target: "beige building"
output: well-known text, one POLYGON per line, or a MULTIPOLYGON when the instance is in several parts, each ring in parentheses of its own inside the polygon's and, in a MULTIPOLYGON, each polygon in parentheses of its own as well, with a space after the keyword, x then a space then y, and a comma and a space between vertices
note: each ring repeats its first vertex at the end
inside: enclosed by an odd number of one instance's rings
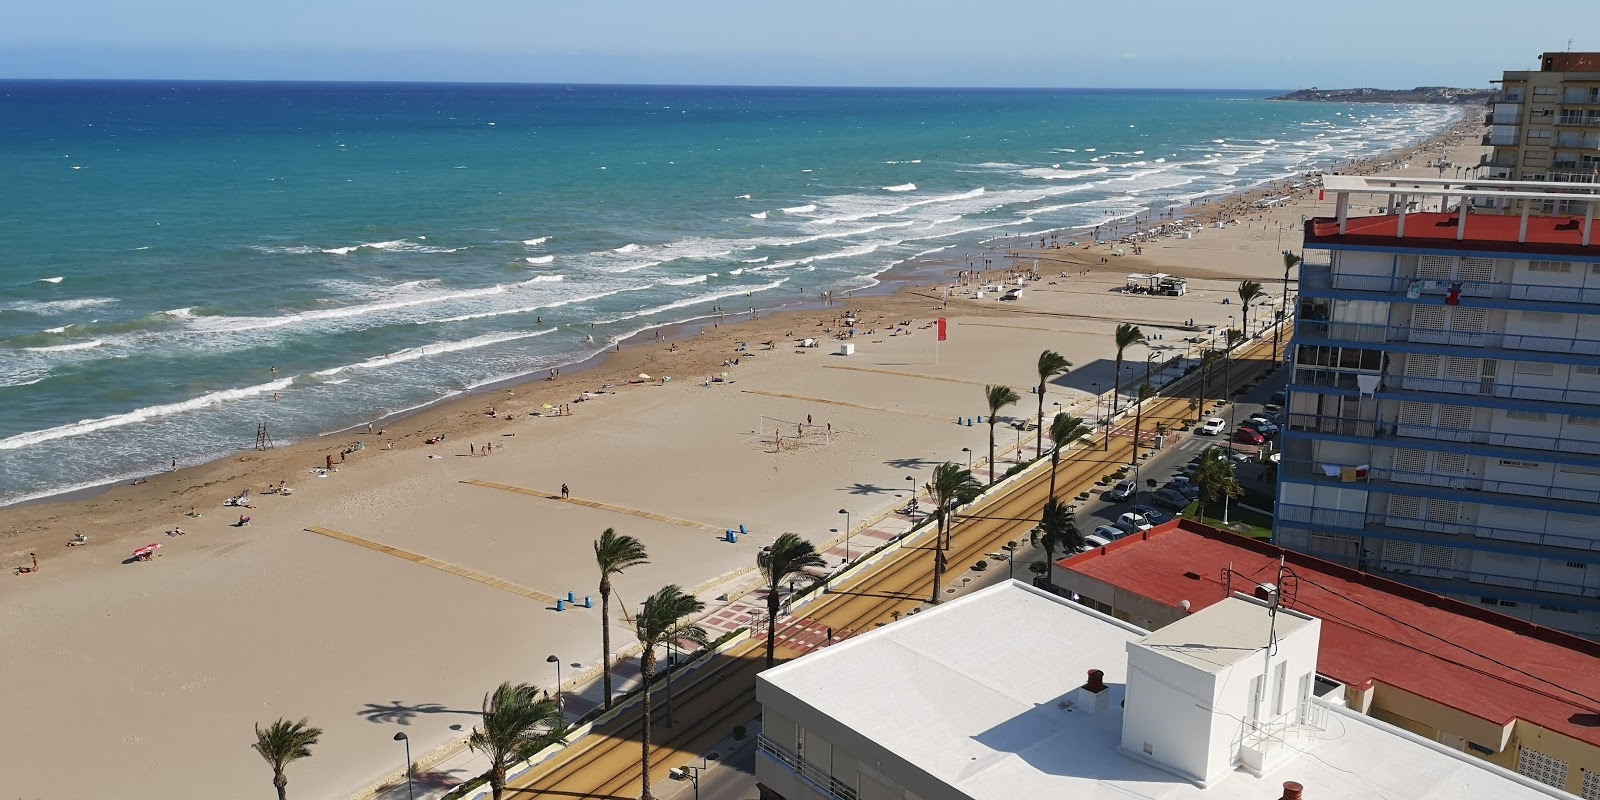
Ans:
MULTIPOLYGON (((1485 121, 1491 126, 1484 143, 1495 148, 1483 161, 1483 177, 1560 182, 1594 183, 1600 164, 1600 53, 1592 52, 1543 53, 1538 70, 1503 72, 1501 92, 1492 103, 1485 121)), ((1543 201, 1541 210, 1546 213, 1572 213, 1571 209, 1556 201, 1543 201)))

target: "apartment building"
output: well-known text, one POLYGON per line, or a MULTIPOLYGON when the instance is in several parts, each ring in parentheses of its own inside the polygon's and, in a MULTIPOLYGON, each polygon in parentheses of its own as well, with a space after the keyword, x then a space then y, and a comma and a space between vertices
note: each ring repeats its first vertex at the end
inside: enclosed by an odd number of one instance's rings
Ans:
MULTIPOLYGON (((1499 95, 1493 101, 1485 122, 1491 127, 1483 143, 1495 149, 1482 160, 1486 175, 1498 179, 1593 183, 1600 168, 1600 52, 1543 53, 1538 71, 1504 71, 1499 95)), ((1544 213, 1570 213, 1558 198, 1541 202, 1544 213)))
POLYGON ((1095 549, 1058 560, 1051 572, 1052 589, 1089 607, 1144 628, 1159 630, 1240 592, 1266 598, 1276 593, 1285 607, 1322 620, 1317 679, 1344 687, 1345 706, 1423 737, 1580 796, 1600 800, 1600 731, 1594 711, 1600 706, 1600 644, 1500 614, 1480 603, 1466 603, 1182 518, 1095 549))
POLYGON ((1531 181, 1461 181, 1330 176, 1325 189, 1335 196, 1336 217, 1308 220, 1274 534, 1275 543, 1577 635, 1600 638, 1600 247, 1591 246, 1597 195, 1569 193, 1592 186, 1531 181), (1349 217, 1350 196, 1377 196, 1390 214, 1349 217), (1516 214, 1459 213, 1484 203, 1522 209, 1516 214), (1576 204, 1576 216, 1533 214, 1535 208, 1576 204), (1455 211, 1408 213, 1409 208, 1429 205, 1455 211))
POLYGON ((1268 601, 1232 596, 1152 633, 1013 580, 940 605, 759 674, 756 693, 763 711, 756 766, 762 800, 1019 800, 1023 798, 1073 798, 1077 800, 1350 800, 1371 798, 1520 800, 1571 795, 1344 708, 1340 688, 1316 682, 1320 621, 1268 601))

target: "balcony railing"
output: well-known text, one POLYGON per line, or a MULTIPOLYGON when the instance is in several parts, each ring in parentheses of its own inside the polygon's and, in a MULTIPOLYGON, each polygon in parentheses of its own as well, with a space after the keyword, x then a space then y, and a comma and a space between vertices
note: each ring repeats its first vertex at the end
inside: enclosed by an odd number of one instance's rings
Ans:
POLYGON ((1480 166, 1508 168, 1516 167, 1518 162, 1515 153, 1508 154, 1485 154, 1480 157, 1480 166))
POLYGON ((1501 333, 1418 329, 1405 326, 1388 326, 1372 324, 1302 320, 1297 323, 1297 333, 1305 338, 1357 343, 1415 343, 1539 352, 1562 355, 1600 355, 1600 341, 1565 337, 1536 336, 1501 333))
POLYGON ((1593 167, 1586 167, 1580 164, 1580 169, 1576 171, 1551 171, 1547 173, 1547 180, 1554 182, 1583 183, 1593 183, 1597 180, 1593 167))
POLYGON ((804 782, 820 793, 836 800, 857 800, 858 796, 855 789, 811 765, 795 754, 789 752, 769 739, 763 734, 758 734, 758 751, 765 753, 787 768, 804 782))
POLYGON ((1512 576, 1381 560, 1368 559, 1365 564, 1376 571, 1452 580, 1462 580, 1474 583, 1543 592, 1589 597, 1596 596, 1597 591, 1582 585, 1512 576))
MULTIPOLYGON (((1572 536, 1494 527, 1445 522, 1361 511, 1336 510, 1309 506, 1285 504, 1281 502, 1274 505, 1274 514, 1278 520, 1302 525, 1325 526, 1365 531, 1378 527, 1438 534, 1444 537, 1456 536, 1523 543, 1539 546, 1556 547, 1577 550, 1600 551, 1600 538, 1572 536)), ((1441 539, 1441 544, 1449 543, 1441 539)))
POLYGON ((1499 398, 1600 405, 1600 391, 1594 391, 1496 383, 1493 379, 1459 380, 1435 378, 1422 378, 1400 375, 1389 375, 1384 377, 1378 392, 1393 391, 1409 391, 1488 396, 1499 398))
POLYGON ((1538 452, 1550 451, 1596 455, 1600 455, 1600 441, 1431 426, 1383 421, 1362 420, 1310 414, 1289 414, 1288 423, 1290 430, 1321 432, 1352 436, 1386 439, 1411 439, 1430 442, 1437 441, 1459 442, 1521 449, 1538 452))
POLYGON ((1333 273, 1329 267, 1301 267, 1302 290, 1328 290, 1367 291, 1394 294, 1403 293, 1434 297, 1448 295, 1453 288, 1459 288, 1461 297, 1474 298, 1527 300, 1600 304, 1600 287, 1580 287, 1568 285, 1471 281, 1421 280, 1403 276, 1380 276, 1333 273))
POLYGON ((1486 134, 1482 139, 1481 144, 1485 146, 1514 146, 1518 144, 1520 137, 1516 134, 1486 134))
POLYGON ((1600 115, 1594 114, 1562 114, 1557 119, 1556 124, 1564 126, 1582 126, 1587 127, 1600 126, 1600 115))
MULTIPOLYGON (((1374 467, 1368 469, 1365 478, 1354 482, 1359 485, 1369 486, 1374 483, 1411 485, 1458 490, 1476 493, 1489 493, 1521 498, 1535 497, 1586 503, 1600 503, 1600 490, 1572 488, 1489 479, 1468 475, 1410 471, 1374 467)), ((1284 461, 1280 474, 1310 478, 1324 482, 1343 483, 1342 478, 1329 476, 1309 462, 1298 461, 1292 462, 1284 461)))

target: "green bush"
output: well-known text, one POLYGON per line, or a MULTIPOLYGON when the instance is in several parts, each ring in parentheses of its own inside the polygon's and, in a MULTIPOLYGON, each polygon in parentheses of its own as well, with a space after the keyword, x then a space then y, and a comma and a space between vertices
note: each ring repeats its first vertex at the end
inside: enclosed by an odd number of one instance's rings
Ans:
POLYGON ((743 724, 734 726, 733 731, 733 739, 743 741, 747 736, 747 728, 743 724))
POLYGON ((481 787, 487 783, 487 774, 476 777, 464 783, 452 790, 444 796, 443 800, 456 800, 463 797, 481 787))
POLYGON ((985 560, 980 560, 973 565, 972 570, 981 572, 984 571, 988 568, 988 562, 985 560))

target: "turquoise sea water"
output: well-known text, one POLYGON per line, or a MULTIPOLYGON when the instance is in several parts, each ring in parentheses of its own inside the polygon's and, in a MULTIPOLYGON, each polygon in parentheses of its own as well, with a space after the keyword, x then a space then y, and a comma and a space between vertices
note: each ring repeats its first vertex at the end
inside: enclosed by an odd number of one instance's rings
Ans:
POLYGON ((267 422, 280 443, 409 409, 479 385, 579 360, 634 332, 704 315, 715 305, 739 309, 868 286, 895 264, 945 251, 955 256, 988 238, 1088 227, 1399 146, 1443 129, 1456 113, 1444 108, 1266 102, 1258 92, 873 90, 449 85, 0 82, 0 503, 214 458, 252 445, 257 422, 267 422))

